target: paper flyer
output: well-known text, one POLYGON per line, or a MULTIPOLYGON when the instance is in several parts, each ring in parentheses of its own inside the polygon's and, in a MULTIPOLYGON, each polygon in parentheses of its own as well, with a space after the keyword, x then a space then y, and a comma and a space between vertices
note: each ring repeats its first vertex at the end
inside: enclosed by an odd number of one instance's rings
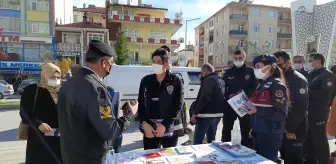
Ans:
POLYGON ((242 117, 247 114, 247 113, 250 109, 254 107, 254 105, 250 102, 248 97, 247 96, 244 91, 242 92, 241 92, 235 96, 228 100, 228 102, 230 105, 240 117, 242 117))

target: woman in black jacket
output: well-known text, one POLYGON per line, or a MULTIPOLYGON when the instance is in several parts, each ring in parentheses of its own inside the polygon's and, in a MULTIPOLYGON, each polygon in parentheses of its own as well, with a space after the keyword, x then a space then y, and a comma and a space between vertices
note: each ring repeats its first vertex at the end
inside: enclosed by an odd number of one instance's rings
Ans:
MULTIPOLYGON (((58 120, 57 102, 58 98, 58 91, 60 87, 61 79, 61 72, 59 68, 55 65, 51 63, 46 64, 42 65, 42 69, 40 82, 37 84, 32 84, 26 87, 21 97, 21 108, 20 115, 22 119, 24 124, 28 124, 28 120, 37 128, 39 133, 43 139, 49 146, 53 152, 58 158, 58 160, 61 160, 60 140, 59 136, 57 132, 59 127, 58 120), (28 115, 28 118, 24 117, 28 115)), ((26 164, 54 164, 55 160, 54 158, 43 143, 34 129, 30 127, 27 141, 26 152, 26 164)))

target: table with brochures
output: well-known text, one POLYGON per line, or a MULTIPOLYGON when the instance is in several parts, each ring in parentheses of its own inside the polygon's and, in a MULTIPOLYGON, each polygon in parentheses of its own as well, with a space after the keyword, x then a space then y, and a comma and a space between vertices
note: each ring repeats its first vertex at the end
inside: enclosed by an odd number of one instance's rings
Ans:
POLYGON ((163 149, 141 150, 135 150, 116 154, 108 153, 107 158, 105 164, 275 164, 275 163, 259 155, 253 150, 243 146, 232 146, 231 143, 214 142, 211 144, 194 145, 186 146, 181 146, 170 148, 163 149))

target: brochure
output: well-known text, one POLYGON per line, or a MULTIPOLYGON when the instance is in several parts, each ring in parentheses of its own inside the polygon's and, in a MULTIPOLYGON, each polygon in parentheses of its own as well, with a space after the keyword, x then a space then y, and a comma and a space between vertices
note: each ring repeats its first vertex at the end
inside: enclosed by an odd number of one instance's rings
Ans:
POLYGON ((213 142, 213 144, 222 149, 226 151, 230 154, 236 157, 243 157, 252 156, 256 155, 256 151, 241 145, 236 145, 232 146, 230 142, 222 143, 224 142, 213 142))
POLYGON ((175 148, 166 148, 168 149, 164 149, 160 151, 161 155, 165 156, 176 155, 177 155, 177 154, 174 149, 175 148))
POLYGON ((194 159, 192 157, 186 156, 176 156, 174 157, 170 157, 166 159, 171 163, 169 164, 192 164, 194 163, 194 159))
POLYGON ((181 147, 175 148, 178 153, 181 154, 193 154, 194 153, 194 149, 189 146, 183 146, 185 147, 181 147))
POLYGON ((247 95, 246 95, 244 91, 241 92, 235 96, 228 100, 228 102, 230 105, 240 117, 242 117, 247 114, 248 110, 249 112, 254 106, 250 100, 249 102, 249 99, 247 95))
POLYGON ((147 164, 167 164, 167 161, 165 159, 160 158, 158 159, 147 160, 146 163, 147 164))

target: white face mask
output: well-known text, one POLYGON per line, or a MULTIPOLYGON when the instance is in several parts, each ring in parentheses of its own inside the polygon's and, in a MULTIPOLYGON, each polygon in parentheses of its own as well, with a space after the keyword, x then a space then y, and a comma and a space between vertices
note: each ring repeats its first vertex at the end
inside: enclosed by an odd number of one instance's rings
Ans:
POLYGON ((309 71, 313 71, 314 69, 314 67, 313 67, 311 62, 306 64, 306 69, 309 71))
POLYGON ((264 68, 267 68, 265 67, 263 68, 258 69, 254 69, 254 73, 257 79, 264 79, 264 78, 268 72, 269 70, 268 71, 264 73, 262 72, 264 68))
POLYGON ((235 61, 233 62, 235 66, 239 68, 243 66, 244 65, 244 61, 235 61))
POLYGON ((293 64, 292 67, 293 65, 294 69, 299 70, 303 68, 303 64, 293 64))
POLYGON ((62 80, 56 79, 58 80, 52 79, 48 79, 47 85, 48 84, 50 86, 55 87, 59 85, 60 85, 61 81, 62 80))
POLYGON ((152 65, 152 69, 155 74, 161 74, 163 72, 162 67, 162 65, 156 64, 153 63, 152 65))

